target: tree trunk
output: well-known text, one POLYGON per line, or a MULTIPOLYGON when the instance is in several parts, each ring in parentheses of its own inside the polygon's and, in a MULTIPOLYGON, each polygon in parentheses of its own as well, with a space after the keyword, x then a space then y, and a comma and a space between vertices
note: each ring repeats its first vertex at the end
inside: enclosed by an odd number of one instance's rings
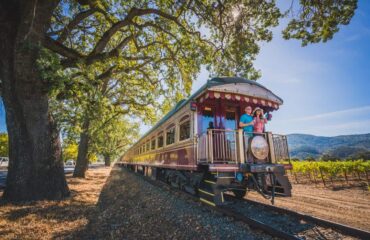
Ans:
POLYGON ((56 125, 49 111, 48 96, 48 84, 41 78, 36 65, 40 47, 50 22, 52 12, 57 5, 58 1, 42 0, 26 0, 24 1, 1 1, 0 6, 0 69, 1 91, 6 113, 6 121, 9 138, 9 163, 6 187, 3 197, 11 201, 23 201, 45 199, 60 199, 69 195, 69 191, 64 174, 59 135, 56 125))
POLYGON ((78 154, 75 168, 74 172, 73 177, 79 177, 83 178, 85 177, 85 173, 88 167, 88 155, 89 135, 89 128, 90 122, 87 116, 84 120, 82 128, 82 132, 80 135, 80 140, 78 148, 78 154))
POLYGON ((103 156, 105 157, 104 158, 105 166, 111 166, 111 156, 107 154, 103 156))

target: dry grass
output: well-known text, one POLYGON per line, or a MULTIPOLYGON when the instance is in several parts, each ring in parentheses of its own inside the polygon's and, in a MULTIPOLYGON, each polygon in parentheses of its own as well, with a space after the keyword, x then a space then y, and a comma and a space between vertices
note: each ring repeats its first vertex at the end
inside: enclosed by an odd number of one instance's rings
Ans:
MULTIPOLYGON (((75 179, 68 176, 67 179, 71 192, 71 197, 62 201, 47 201, 31 202, 20 205, 15 205, 3 202, 0 202, 0 239, 55 239, 69 237, 70 234, 85 228, 91 218, 95 212, 96 205, 100 194, 110 172, 111 168, 106 167, 102 168, 88 170, 86 179, 75 179)), ((0 191, 0 196, 3 194, 0 191)))

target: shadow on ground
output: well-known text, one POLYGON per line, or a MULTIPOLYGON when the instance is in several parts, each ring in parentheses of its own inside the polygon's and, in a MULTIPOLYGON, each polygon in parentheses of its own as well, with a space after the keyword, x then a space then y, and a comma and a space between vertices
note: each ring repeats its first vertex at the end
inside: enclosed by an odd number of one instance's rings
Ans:
POLYGON ((1 199, 2 192, 0 190, 0 239, 56 239, 71 238, 80 232, 84 231, 90 220, 95 218, 99 212, 99 208, 98 199, 107 182, 111 177, 107 178, 110 168, 102 168, 92 171, 88 171, 86 179, 74 178, 68 175, 67 180, 71 190, 71 196, 61 201, 45 201, 25 202, 13 204, 1 199))
POLYGON ((92 206, 87 206, 88 210, 84 213, 88 221, 86 225, 79 229, 67 230, 54 235, 53 239, 110 239, 113 230, 114 232, 120 225, 121 219, 123 222, 125 217, 120 211, 119 207, 122 203, 124 196, 120 191, 124 183, 120 178, 120 168, 114 166, 99 196, 97 204, 92 206))

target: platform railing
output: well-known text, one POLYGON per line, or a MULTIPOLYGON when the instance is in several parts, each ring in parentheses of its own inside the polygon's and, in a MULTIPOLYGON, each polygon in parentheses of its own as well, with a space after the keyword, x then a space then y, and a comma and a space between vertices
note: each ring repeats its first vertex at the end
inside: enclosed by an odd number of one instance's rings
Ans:
POLYGON ((273 144, 274 148, 275 160, 277 162, 290 159, 290 156, 288 146, 287 136, 278 134, 273 134, 273 144))
POLYGON ((198 163, 236 163, 255 162, 250 147, 251 141, 254 136, 261 136, 266 139, 266 140, 269 145, 269 154, 267 158, 261 161, 277 163, 277 161, 289 159, 289 154, 287 140, 286 136, 277 134, 272 134, 271 132, 259 133, 251 133, 243 132, 241 129, 237 130, 213 129, 208 129, 207 131, 199 135, 197 139, 197 157, 198 163))
POLYGON ((234 130, 216 129, 210 129, 203 133, 199 136, 197 145, 198 153, 198 162, 224 163, 235 163, 239 162, 238 159, 238 132, 234 130))

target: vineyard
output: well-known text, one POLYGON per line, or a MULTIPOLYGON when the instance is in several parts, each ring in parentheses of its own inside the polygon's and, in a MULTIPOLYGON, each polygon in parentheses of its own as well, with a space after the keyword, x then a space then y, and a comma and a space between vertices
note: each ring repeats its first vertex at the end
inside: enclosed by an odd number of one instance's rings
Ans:
POLYGON ((292 177, 296 183, 313 183, 317 184, 321 182, 326 186, 329 182, 333 185, 336 181, 348 185, 354 182, 365 182, 369 186, 370 161, 358 160, 354 161, 292 161, 293 168, 290 172, 292 177))

